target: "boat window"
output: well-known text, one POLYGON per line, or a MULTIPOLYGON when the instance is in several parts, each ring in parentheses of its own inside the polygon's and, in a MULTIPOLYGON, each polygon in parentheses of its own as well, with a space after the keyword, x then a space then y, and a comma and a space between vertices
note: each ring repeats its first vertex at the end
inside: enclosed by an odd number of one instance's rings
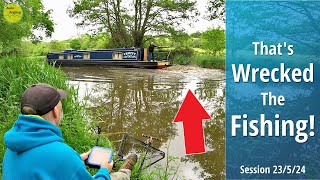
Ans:
POLYGON ((122 60, 123 58, 123 53, 121 52, 114 52, 112 56, 113 59, 118 60, 122 60))
POLYGON ((72 60, 70 59, 74 59, 73 58, 72 54, 68 54, 67 57, 67 59, 72 60))
POLYGON ((64 55, 63 54, 59 54, 59 58, 60 60, 64 59, 64 55))
POLYGON ((90 59, 90 53, 86 52, 84 53, 83 54, 83 59, 88 60, 90 59))

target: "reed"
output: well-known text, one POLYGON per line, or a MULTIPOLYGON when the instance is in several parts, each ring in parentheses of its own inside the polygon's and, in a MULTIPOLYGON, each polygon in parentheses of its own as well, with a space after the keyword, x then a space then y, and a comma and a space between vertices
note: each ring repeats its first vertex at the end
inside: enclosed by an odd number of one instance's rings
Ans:
POLYGON ((195 55, 189 56, 181 55, 177 55, 172 61, 173 64, 186 65, 194 65, 205 68, 217 69, 221 69, 224 70, 225 68, 225 57, 223 56, 218 56, 202 54, 197 54, 195 55))

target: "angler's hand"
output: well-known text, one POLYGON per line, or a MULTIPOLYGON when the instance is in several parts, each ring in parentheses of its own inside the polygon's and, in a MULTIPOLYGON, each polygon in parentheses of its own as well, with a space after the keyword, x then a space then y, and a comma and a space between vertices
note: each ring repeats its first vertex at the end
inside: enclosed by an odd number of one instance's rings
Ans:
POLYGON ((83 160, 84 164, 86 160, 87 160, 91 150, 90 150, 87 152, 83 153, 80 155, 82 160, 83 160))
POLYGON ((103 160, 100 166, 100 168, 107 168, 109 172, 109 174, 112 170, 114 163, 112 160, 111 163, 108 163, 108 160, 103 160))

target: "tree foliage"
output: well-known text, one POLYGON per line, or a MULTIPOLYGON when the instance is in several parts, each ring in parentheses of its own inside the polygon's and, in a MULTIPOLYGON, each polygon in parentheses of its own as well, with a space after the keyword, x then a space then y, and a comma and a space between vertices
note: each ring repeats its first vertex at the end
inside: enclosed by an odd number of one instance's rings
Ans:
MULTIPOLYGON (((20 44, 23 38, 29 38, 34 41, 38 40, 42 38, 42 36, 38 36, 34 34, 35 30, 44 32, 44 36, 50 36, 54 30, 54 25, 50 17, 51 10, 45 11, 41 0, 16 0, 15 3, 19 4, 23 11, 23 17, 19 22, 15 23, 11 23, 7 22, 4 18, 0 18, 0 54, 4 54, 17 52, 17 48, 20 44)), ((2 10, 6 5, 10 3, 10 2, 6 0, 4 1, 0 1, 0 9, 2 10)))
MULTIPOLYGON (((111 47, 110 42, 110 38, 111 38, 108 34, 104 33, 100 33, 93 36, 88 34, 84 34, 79 37, 78 39, 80 43, 80 48, 77 49, 81 49, 84 50, 93 49, 104 49, 109 48, 111 47)), ((72 48, 71 44, 70 45, 72 48)))
POLYGON ((77 49, 77 50, 81 48, 81 43, 79 39, 71 39, 69 43, 70 44, 70 48, 73 49, 77 49))
POLYGON ((202 37, 203 48, 206 49, 210 50, 215 54, 219 51, 225 49, 225 32, 224 30, 216 29, 212 29, 207 31, 203 33, 202 33, 201 37, 202 37))
POLYGON ((210 14, 209 17, 209 19, 213 20, 214 19, 220 19, 224 21, 225 21, 225 0, 210 0, 208 3, 208 10, 210 14))
POLYGON ((78 25, 93 27, 97 27, 98 32, 105 32, 111 34, 111 42, 114 47, 130 47, 128 46, 142 47, 145 41, 144 38, 146 34, 168 34, 172 31, 173 27, 179 27, 179 26, 183 20, 189 19, 197 15, 195 8, 195 2, 188 0, 93 0, 74 0, 74 8, 70 9, 69 13, 71 17, 78 18, 82 20, 78 25))
POLYGON ((65 42, 61 41, 54 40, 52 41, 51 41, 48 45, 51 52, 57 52, 62 51, 66 49, 67 49, 67 44, 65 42))

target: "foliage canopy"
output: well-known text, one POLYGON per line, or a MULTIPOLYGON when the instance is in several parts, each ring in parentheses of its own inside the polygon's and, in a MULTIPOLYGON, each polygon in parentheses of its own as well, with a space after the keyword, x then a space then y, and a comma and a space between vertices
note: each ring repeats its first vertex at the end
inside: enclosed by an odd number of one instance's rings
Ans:
POLYGON ((70 17, 71 16, 82 20, 78 25, 83 26, 97 27, 98 32, 105 32, 111 34, 111 41, 114 47, 128 47, 133 46, 141 48, 146 40, 144 38, 146 33, 155 34, 169 34, 176 30, 174 27, 179 27, 179 26, 183 20, 193 18, 198 15, 195 6, 196 2, 188 0, 93 0, 76 0, 74 3, 74 8, 69 10, 70 17))
MULTIPOLYGON (((23 11, 23 17, 19 22, 15 23, 11 23, 7 22, 4 18, 0 18, 0 53, 2 54, 15 53, 16 49, 20 44, 21 40, 24 38, 29 38, 33 41, 41 40, 43 36, 47 36, 51 36, 51 35, 54 30, 54 25, 50 17, 51 10, 45 11, 41 0, 16 0, 15 3, 20 5, 23 11), (43 31, 45 35, 35 35, 34 31, 43 31)), ((0 1, 0 8, 2 11, 9 2, 5 1, 0 1)))

